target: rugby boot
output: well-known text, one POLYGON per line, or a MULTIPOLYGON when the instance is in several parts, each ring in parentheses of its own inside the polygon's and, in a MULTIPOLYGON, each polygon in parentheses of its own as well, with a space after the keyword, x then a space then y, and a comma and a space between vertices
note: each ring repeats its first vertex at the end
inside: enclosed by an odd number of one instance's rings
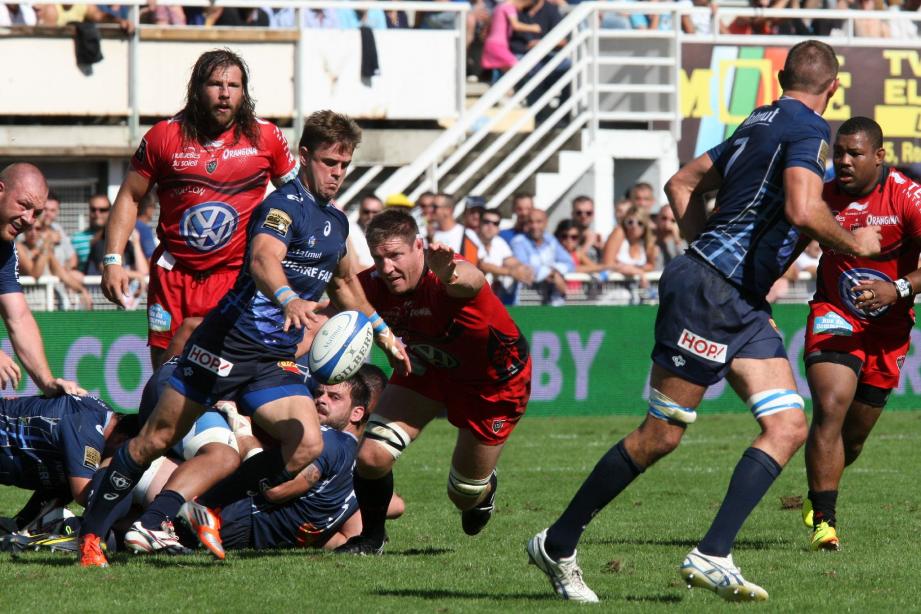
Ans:
POLYGON ((494 470, 490 478, 490 491, 486 498, 471 509, 465 510, 461 513, 462 526, 464 533, 470 536, 474 536, 481 532, 491 518, 494 511, 497 486, 497 475, 494 470))
POLYGON ((146 553, 164 552, 170 554, 184 554, 192 552, 181 544, 175 532, 172 522, 167 520, 162 522, 160 530, 151 530, 143 526, 140 521, 136 521, 126 533, 124 539, 125 546, 137 554, 146 553))
POLYGON ((564 599, 584 603, 595 603, 599 601, 598 597, 584 582, 581 569, 576 560, 576 552, 569 557, 555 560, 548 555, 545 549, 545 545, 547 530, 545 529, 530 539, 527 545, 527 551, 529 558, 529 564, 533 564, 547 576, 556 592, 564 599))
POLYGON ((226 555, 220 534, 221 523, 220 515, 193 499, 184 503, 180 509, 179 516, 197 536, 201 544, 211 552, 214 557, 220 560, 224 560, 226 555))
POLYGON ((365 556, 370 555, 382 555, 384 548, 384 542, 378 542, 372 538, 361 535, 355 535, 333 551, 338 554, 349 554, 365 556))
POLYGON ((80 537, 79 548, 79 563, 82 568, 93 567, 105 568, 109 566, 108 562, 102 549, 99 536, 92 534, 86 534, 80 537))
POLYGON ((727 601, 739 602, 750 601, 767 601, 768 593, 761 587, 744 579, 739 569, 735 566, 731 554, 725 557, 719 557, 711 555, 705 555, 695 548, 688 554, 680 568, 680 574, 687 583, 689 588, 696 587, 711 590, 727 601))
POLYGON ((839 539, 837 535, 836 528, 824 521, 814 528, 811 543, 811 549, 816 551, 821 550, 834 551, 838 551, 840 547, 839 539))

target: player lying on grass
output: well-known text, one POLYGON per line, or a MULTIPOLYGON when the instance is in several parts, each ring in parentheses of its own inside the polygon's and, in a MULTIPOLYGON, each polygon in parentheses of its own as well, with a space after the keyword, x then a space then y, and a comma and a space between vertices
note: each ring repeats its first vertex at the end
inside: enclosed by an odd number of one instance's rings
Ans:
POLYGON ((838 550, 836 507, 838 486, 845 467, 857 459, 893 388, 898 386, 901 368, 910 348, 910 335, 914 322, 914 295, 921 286, 921 270, 917 270, 921 248, 921 186, 884 164, 883 132, 877 122, 865 117, 856 117, 846 121, 837 132, 833 152, 836 180, 825 186, 823 197, 843 228, 879 224, 882 232, 882 254, 876 258, 862 258, 826 248, 819 263, 816 293, 810 304, 804 356, 813 403, 813 414, 805 454, 809 492, 804 504, 804 520, 813 531, 811 545, 814 550, 838 550))

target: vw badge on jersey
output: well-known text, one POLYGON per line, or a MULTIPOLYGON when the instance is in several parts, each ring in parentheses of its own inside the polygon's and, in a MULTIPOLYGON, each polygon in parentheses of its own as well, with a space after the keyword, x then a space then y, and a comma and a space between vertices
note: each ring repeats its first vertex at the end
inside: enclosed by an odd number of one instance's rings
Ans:
POLYGON ((184 212, 180 221, 180 234, 189 246, 201 252, 213 251, 221 248, 229 242, 238 225, 239 216, 236 210, 228 204, 216 201, 212 201, 193 206, 184 212))

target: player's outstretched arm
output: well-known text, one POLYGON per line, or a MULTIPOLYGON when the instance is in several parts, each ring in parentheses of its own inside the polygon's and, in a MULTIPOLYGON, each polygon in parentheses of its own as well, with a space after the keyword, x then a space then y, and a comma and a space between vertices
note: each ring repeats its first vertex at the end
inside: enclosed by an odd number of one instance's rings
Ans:
POLYGON ((877 225, 861 228, 852 233, 842 228, 832 215, 829 208, 822 198, 822 180, 815 172, 801 167, 791 167, 784 170, 785 213, 788 220, 798 229, 820 242, 822 245, 844 253, 864 257, 877 255, 880 251, 880 229, 877 225))
POLYGON ((275 504, 280 504, 301 496, 307 493, 319 480, 321 476, 320 470, 313 462, 294 478, 265 491, 263 495, 268 502, 275 504))
POLYGON ((114 304, 124 307, 131 294, 129 288, 130 279, 121 261, 131 234, 135 229, 139 203, 150 187, 150 180, 133 170, 129 170, 125 179, 120 187, 107 222, 105 231, 106 259, 113 255, 118 257, 110 263, 104 262, 101 287, 105 297, 114 304))
POLYGON ((715 168, 708 153, 704 153, 683 167, 669 179, 665 186, 666 195, 676 219, 676 223, 683 237, 690 243, 703 231, 707 218, 706 203, 703 197, 708 193, 719 188, 723 179, 715 168))
POLYGON ((5 323, 14 350, 29 375, 42 392, 49 396, 57 396, 63 394, 85 394, 87 393, 74 382, 54 377, 50 370, 45 353, 40 331, 22 292, 0 294, 0 313, 5 323))
POLYGON ((369 317, 374 328, 375 342, 384 352, 390 364, 398 373, 407 374, 411 372, 411 362, 403 344, 383 321, 368 300, 356 272, 356 268, 350 255, 346 254, 337 265, 337 269, 327 287, 327 292, 333 305, 339 310, 357 310, 369 317))
POLYGON ((464 260, 454 260, 454 250, 442 243, 434 242, 429 246, 426 257, 429 267, 445 286, 447 295, 457 298, 471 298, 478 293, 486 281, 484 274, 475 266, 464 260))
POLYGON ((317 302, 301 299, 288 285, 288 281, 282 263, 287 253, 287 245, 282 241, 264 233, 259 233, 252 237, 249 271, 259 291, 276 302, 283 310, 285 317, 283 329, 286 333, 292 326, 299 328, 309 328, 319 322, 314 312, 317 302))

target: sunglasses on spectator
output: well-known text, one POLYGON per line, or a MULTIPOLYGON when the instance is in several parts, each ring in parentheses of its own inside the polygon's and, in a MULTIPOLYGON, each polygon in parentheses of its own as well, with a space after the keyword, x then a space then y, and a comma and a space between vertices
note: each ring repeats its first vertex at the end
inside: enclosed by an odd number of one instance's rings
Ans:
POLYGON ((579 234, 577 233, 570 233, 568 234, 564 234, 560 235, 560 238, 563 239, 578 240, 579 238, 579 234))
POLYGON ((625 226, 630 227, 638 226, 639 227, 644 227, 645 223, 639 220, 631 219, 629 219, 624 222, 625 226))
POLYGON ((592 216, 594 211, 590 210, 576 210, 575 212, 574 210, 574 215, 581 216, 592 216))
POLYGON ((501 223, 500 222, 499 220, 487 219, 481 219, 481 225, 493 225, 497 226, 501 223))
POLYGON ((110 211, 110 207, 90 207, 90 212, 96 213, 99 212, 106 212, 110 211))

